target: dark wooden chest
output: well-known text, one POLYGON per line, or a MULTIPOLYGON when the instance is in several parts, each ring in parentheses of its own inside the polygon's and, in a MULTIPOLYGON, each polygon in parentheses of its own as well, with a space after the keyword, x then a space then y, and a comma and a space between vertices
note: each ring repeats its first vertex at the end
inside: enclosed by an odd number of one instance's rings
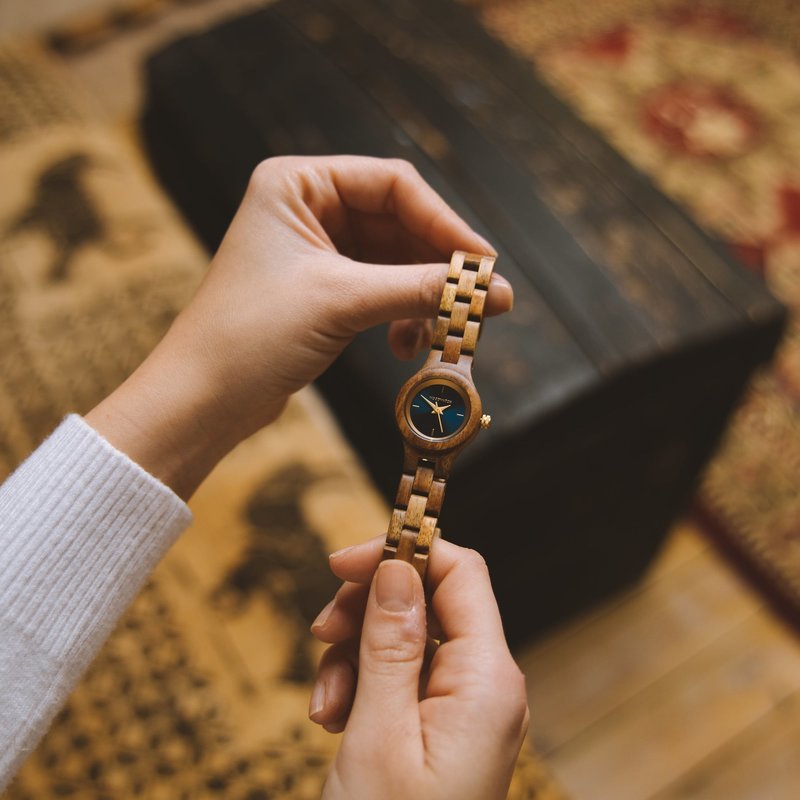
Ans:
MULTIPOLYGON (((487 35, 469 10, 446 0, 288 0, 170 45, 148 63, 148 103, 143 125, 153 162, 164 183, 210 249, 218 244, 258 160, 277 154, 360 153, 409 159, 454 208, 499 248, 498 269, 514 283, 517 301, 513 313, 486 323, 474 377, 494 425, 461 456, 450 483, 442 521, 444 536, 480 550, 488 559, 510 640, 520 640, 635 580, 656 551, 670 523, 689 501, 693 486, 753 368, 769 357, 782 331, 783 309, 760 284, 549 92, 532 69, 487 35)), ((383 330, 361 336, 319 383, 385 496, 392 499, 400 472, 401 446, 393 418, 394 394, 417 366, 392 360, 383 330), (350 398, 370 396, 354 419, 350 398)))

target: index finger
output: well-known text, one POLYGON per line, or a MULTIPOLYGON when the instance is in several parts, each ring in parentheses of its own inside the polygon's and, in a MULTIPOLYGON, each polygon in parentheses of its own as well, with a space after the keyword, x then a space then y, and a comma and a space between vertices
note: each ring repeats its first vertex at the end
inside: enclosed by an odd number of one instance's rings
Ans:
MULTIPOLYGON (((464 548, 442 539, 437 539, 428 560, 426 583, 431 593, 431 606, 447 640, 479 637, 483 641, 493 641, 506 647, 501 618, 492 589, 488 569, 484 560, 476 551, 464 548)), ((330 559, 331 570, 341 579, 357 583, 369 583, 382 558, 385 536, 378 536, 364 543, 333 554, 330 559)))
POLYGON ((327 172, 342 203, 349 208, 363 212, 394 215, 411 234, 433 247, 448 260, 454 249, 497 254, 491 245, 471 228, 422 177, 411 163, 400 159, 384 159, 361 156, 336 156, 320 159, 320 167, 327 172))

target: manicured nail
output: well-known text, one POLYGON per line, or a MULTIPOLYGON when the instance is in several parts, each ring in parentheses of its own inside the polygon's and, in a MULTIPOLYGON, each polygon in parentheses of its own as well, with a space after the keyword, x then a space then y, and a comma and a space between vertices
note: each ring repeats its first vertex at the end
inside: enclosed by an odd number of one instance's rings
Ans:
POLYGON ((414 347, 414 356, 423 351, 427 351, 431 346, 433 338, 433 331, 431 325, 426 321, 420 321, 414 347))
POLYGON ((309 705, 309 718, 313 721, 317 721, 313 718, 324 710, 325 705, 326 695, 326 690, 325 683, 319 680, 315 685, 312 692, 309 705))
POLYGON ((513 306, 513 298, 514 300, 513 288, 509 281, 500 274, 492 274, 490 282, 490 290, 492 290, 494 296, 499 301, 502 296, 505 295, 505 301, 510 311, 513 306))
POLYGON ((324 626, 330 615, 335 604, 335 598, 327 604, 312 623, 311 628, 320 627, 324 626))
POLYGON ((417 331, 413 349, 415 354, 421 351, 424 347, 426 342, 427 334, 426 325, 421 320, 417 326, 417 331))
POLYGON ((326 732, 333 734, 337 734, 343 732, 345 728, 345 723, 339 721, 334 723, 325 724, 322 726, 326 732))
POLYGON ((354 544, 353 546, 349 546, 341 549, 330 554, 329 560, 333 560, 338 558, 342 556, 352 550, 356 547, 354 544))
POLYGON ((497 252, 493 246, 483 237, 479 234, 475 233, 475 236, 483 243, 484 253, 491 255, 497 255, 497 252))
POLYGON ((414 605, 416 576, 413 568, 410 564, 395 559, 381 563, 377 571, 376 582, 376 599, 379 606, 387 611, 396 613, 410 611, 414 605))

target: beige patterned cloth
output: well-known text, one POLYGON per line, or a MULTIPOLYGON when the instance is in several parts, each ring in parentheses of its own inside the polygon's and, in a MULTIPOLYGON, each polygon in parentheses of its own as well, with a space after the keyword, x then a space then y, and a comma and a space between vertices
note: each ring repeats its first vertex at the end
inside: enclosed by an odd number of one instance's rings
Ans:
MULTIPOLYGON (((310 685, 321 649, 307 628, 339 585, 327 568, 327 553, 384 530, 389 514, 316 394, 308 389, 295 397, 279 421, 244 443, 219 465, 191 501, 196 522, 162 562, 5 796, 5 800, 60 798, 281 800, 317 798, 338 740, 307 720, 310 685)), ((207 260, 149 178, 135 149, 117 132, 94 122, 79 91, 54 70, 42 50, 5 46, 0 53, 0 269, 0 474, 6 475, 68 411, 85 412, 129 374, 153 346, 195 288, 207 260)), ((564 796, 535 757, 526 749, 520 758, 510 796, 514 800, 557 800, 564 796)))
POLYGON ((188 300, 205 264, 206 256, 181 227, 176 214, 147 176, 135 151, 109 127, 93 124, 86 108, 89 101, 52 67, 44 53, 32 47, 23 50, 8 46, 0 48, 0 175, 4 176, 0 199, 0 475, 5 475, 48 433, 67 410, 85 412, 123 380, 162 336, 176 311, 188 300))

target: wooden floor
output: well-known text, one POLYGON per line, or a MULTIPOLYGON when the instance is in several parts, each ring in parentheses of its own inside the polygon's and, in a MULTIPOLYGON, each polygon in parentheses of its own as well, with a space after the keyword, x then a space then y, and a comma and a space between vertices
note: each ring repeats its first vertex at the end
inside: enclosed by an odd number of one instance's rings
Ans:
POLYGON ((528 679, 533 742, 574 800, 795 800, 800 797, 800 639, 767 609, 762 600, 688 523, 679 527, 641 585, 516 655, 528 679))

